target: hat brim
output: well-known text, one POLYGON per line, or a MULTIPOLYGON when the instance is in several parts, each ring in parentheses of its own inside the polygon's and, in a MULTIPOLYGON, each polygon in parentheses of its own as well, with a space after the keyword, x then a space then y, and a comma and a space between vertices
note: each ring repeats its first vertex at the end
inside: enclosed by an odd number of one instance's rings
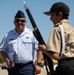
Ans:
POLYGON ((42 12, 46 15, 50 15, 49 16, 51 15, 51 11, 46 11, 48 12, 42 12))

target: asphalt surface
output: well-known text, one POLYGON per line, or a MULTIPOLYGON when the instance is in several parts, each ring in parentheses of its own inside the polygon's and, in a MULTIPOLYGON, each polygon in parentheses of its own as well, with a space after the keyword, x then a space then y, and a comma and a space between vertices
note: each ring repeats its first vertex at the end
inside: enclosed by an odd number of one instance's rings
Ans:
MULTIPOLYGON (((7 70, 0 70, 0 75, 8 75, 7 70)), ((45 68, 42 68, 42 70, 40 74, 36 74, 39 75, 47 75, 46 72, 45 68)))
MULTIPOLYGON (((39 74, 36 75, 47 75, 46 68, 42 68, 41 73, 39 74)), ((1 70, 0 68, 0 75, 8 75, 8 74, 7 70, 1 70)), ((54 67, 55 68, 57 65, 54 66, 54 67)))

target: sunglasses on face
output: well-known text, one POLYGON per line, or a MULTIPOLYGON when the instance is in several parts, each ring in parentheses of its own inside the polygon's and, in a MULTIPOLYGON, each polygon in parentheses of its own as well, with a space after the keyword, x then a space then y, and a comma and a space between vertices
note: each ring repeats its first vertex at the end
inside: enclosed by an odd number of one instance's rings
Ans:
POLYGON ((21 21, 22 22, 26 22, 26 20, 23 20, 15 19, 15 22, 20 22, 21 21))

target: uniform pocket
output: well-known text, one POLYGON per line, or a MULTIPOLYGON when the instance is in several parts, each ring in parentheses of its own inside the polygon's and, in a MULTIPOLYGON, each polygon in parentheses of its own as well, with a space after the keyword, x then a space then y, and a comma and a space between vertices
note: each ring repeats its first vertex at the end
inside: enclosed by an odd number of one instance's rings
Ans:
POLYGON ((27 39, 23 41, 23 47, 27 50, 33 49, 32 48, 32 43, 30 39, 27 39))
POLYGON ((9 52, 14 50, 15 45, 16 41, 9 41, 8 46, 8 48, 9 52))

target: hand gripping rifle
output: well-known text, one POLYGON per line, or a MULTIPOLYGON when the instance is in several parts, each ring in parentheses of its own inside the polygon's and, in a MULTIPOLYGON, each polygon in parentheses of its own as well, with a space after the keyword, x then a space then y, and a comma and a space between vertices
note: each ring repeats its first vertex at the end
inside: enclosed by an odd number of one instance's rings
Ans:
MULTIPOLYGON (((31 22, 32 26, 34 29, 33 33, 37 40, 38 40, 39 44, 45 44, 46 45, 43 39, 37 26, 33 18, 29 9, 26 5, 24 1, 23 1, 26 12, 31 22)), ((49 75, 49 73, 53 72, 53 62, 51 58, 49 57, 44 53, 43 52, 44 63, 46 68, 47 74, 48 75, 49 75)))

